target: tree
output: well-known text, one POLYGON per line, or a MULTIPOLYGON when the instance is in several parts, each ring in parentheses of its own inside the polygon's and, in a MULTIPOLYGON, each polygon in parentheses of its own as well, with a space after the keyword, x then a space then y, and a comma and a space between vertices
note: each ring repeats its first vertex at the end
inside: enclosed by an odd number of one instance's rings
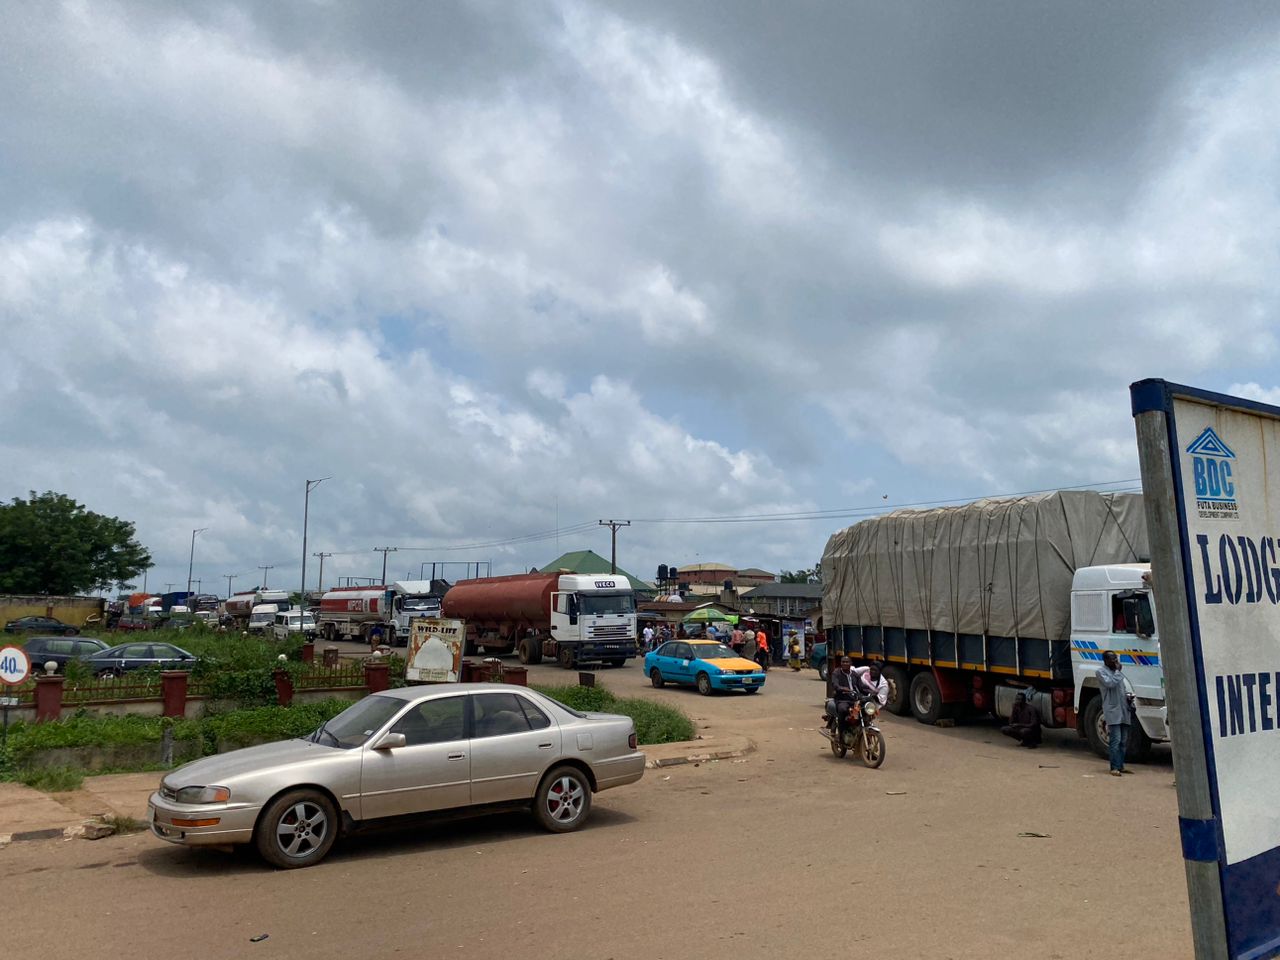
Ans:
POLYGON ((41 494, 31 491, 29 501, 14 497, 11 503, 0 505, 0 593, 20 593, 64 595, 122 586, 151 565, 150 553, 134 539, 135 524, 92 512, 69 497, 51 491, 41 494))
POLYGON ((813 569, 799 569, 794 571, 782 570, 780 576, 780 583, 800 583, 805 584, 822 582, 820 559, 813 569))

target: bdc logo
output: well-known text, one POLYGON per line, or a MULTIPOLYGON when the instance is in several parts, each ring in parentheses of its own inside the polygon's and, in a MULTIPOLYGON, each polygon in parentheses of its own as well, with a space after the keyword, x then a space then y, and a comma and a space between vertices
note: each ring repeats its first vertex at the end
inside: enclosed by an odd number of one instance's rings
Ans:
POLYGON ((1238 519, 1238 504, 1232 463, 1237 457, 1211 427, 1206 429, 1186 448, 1186 452, 1192 455, 1192 471, 1198 515, 1203 519, 1238 519))

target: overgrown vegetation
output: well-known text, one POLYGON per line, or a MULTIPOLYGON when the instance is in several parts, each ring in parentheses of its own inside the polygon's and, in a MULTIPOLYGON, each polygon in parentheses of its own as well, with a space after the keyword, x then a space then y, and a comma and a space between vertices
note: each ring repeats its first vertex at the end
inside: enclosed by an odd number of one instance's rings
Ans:
MULTIPOLYGON (((16 779, 45 791, 78 789, 82 771, 68 768, 32 769, 32 757, 43 751, 60 748, 132 746, 161 743, 168 729, 174 741, 198 741, 203 755, 250 744, 302 736, 350 705, 351 700, 329 699, 290 707, 271 706, 229 711, 192 719, 175 719, 132 715, 95 717, 80 712, 58 722, 15 724, 10 728, 6 748, 0 762, 0 779, 16 779)), ((143 769, 154 766, 147 762, 143 769)))
POLYGON ((603 712, 620 714, 630 717, 635 723, 638 741, 642 745, 647 745, 690 740, 695 737, 695 728, 691 719, 682 711, 673 707, 640 698, 621 698, 602 687, 566 686, 535 686, 538 691, 582 712, 603 712))

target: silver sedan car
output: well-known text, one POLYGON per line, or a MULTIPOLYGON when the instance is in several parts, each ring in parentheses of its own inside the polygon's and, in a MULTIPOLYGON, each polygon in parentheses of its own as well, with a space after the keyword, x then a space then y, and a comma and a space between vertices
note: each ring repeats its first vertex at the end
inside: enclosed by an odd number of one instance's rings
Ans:
POLYGON ((588 817, 594 792, 638 781, 645 771, 632 720, 624 716, 579 712, 524 687, 478 683, 409 687, 371 695, 357 702, 306 737, 248 748, 198 760, 165 775, 149 802, 149 821, 153 834, 172 843, 218 845, 253 843, 268 862, 284 869, 312 865, 326 856, 339 833, 382 818, 465 808, 529 807, 544 827, 557 833, 578 829, 588 817))

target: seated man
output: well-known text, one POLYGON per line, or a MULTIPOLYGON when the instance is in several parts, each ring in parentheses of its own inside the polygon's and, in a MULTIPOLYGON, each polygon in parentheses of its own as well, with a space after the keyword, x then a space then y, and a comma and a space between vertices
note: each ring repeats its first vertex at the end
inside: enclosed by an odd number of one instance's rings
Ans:
POLYGON ((1035 708, 1029 704, 1025 693, 1018 693, 1012 708, 1008 724, 1001 728, 1002 734, 1012 737, 1022 746, 1034 749, 1040 745, 1042 737, 1040 717, 1035 708))

